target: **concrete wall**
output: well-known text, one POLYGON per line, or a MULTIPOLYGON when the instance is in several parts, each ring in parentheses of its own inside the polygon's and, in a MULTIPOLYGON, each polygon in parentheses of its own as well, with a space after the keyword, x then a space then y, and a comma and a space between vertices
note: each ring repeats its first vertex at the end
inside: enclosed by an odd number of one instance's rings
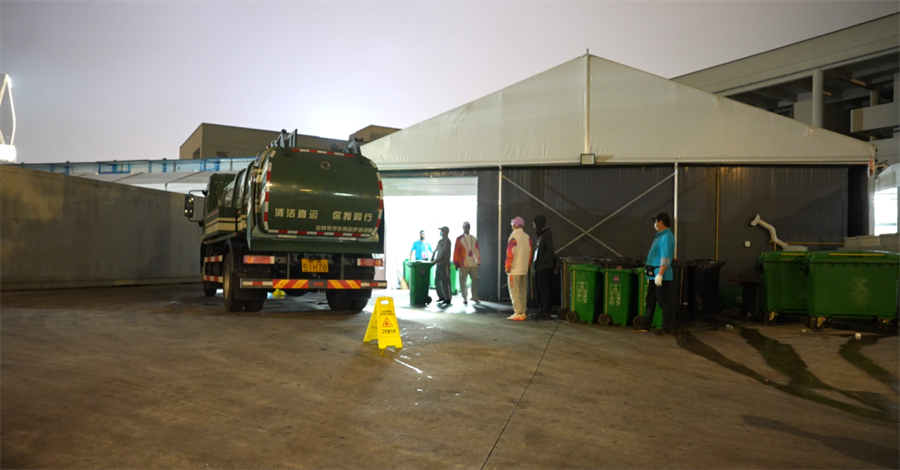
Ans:
POLYGON ((197 224, 188 222, 183 216, 183 195, 161 191, 49 173, 0 164, 0 290, 12 290, 191 282, 199 281, 199 251, 201 230, 197 224))

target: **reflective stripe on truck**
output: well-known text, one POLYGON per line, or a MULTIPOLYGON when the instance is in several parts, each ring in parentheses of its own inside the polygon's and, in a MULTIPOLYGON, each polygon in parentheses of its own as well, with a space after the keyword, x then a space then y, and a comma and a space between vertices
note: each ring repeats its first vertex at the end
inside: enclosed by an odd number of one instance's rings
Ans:
POLYGON ((241 279, 241 288, 292 289, 383 289, 387 288, 387 281, 353 280, 337 280, 315 279, 241 279))

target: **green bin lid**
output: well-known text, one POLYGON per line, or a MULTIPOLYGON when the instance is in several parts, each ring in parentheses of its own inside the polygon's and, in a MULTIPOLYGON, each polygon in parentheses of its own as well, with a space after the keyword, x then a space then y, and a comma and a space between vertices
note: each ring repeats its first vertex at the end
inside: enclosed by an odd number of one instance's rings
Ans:
POLYGON ((643 268, 633 268, 625 269, 609 268, 605 268, 601 271, 620 274, 634 274, 636 269, 645 269, 643 268))
POLYGON ((765 262, 787 262, 802 261, 806 259, 810 252, 772 251, 770 252, 763 252, 759 258, 765 262))
POLYGON ((900 254, 889 252, 867 251, 820 251, 809 253, 809 263, 850 263, 873 264, 900 264, 900 254))
POLYGON ((598 272, 602 270, 600 266, 592 264, 576 264, 568 267, 569 271, 587 271, 598 272))

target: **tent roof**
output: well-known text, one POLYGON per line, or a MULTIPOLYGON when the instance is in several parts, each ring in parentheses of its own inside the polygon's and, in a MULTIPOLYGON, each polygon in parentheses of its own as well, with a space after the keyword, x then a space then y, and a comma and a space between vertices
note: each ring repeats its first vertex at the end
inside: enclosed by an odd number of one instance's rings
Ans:
POLYGON ((706 92, 595 56, 585 55, 503 89, 363 146, 363 154, 375 161, 381 169, 417 169, 528 165, 578 165, 582 153, 595 153, 597 163, 626 164, 672 163, 863 163, 875 155, 874 147, 870 144, 706 92))

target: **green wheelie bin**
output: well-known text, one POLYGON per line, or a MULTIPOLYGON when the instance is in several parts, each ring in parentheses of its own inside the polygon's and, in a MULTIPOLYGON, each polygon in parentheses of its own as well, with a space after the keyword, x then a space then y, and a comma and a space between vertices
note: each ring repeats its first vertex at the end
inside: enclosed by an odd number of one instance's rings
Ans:
POLYGON ((587 323, 593 323, 599 311, 599 305, 603 297, 603 283, 598 279, 602 274, 602 268, 594 264, 578 264, 567 267, 572 274, 571 291, 571 310, 566 315, 566 319, 571 322, 579 321, 587 323))
POLYGON ((834 319, 849 319, 874 320, 875 328, 879 332, 885 330, 889 322, 896 318, 898 307, 898 278, 900 278, 900 254, 885 252, 845 251, 822 251, 809 253, 808 260, 807 301, 810 328, 814 331, 821 331, 827 323, 834 319))
POLYGON ((632 310, 631 306, 632 292, 631 294, 633 278, 635 278, 634 269, 603 269, 604 284, 603 293, 603 308, 602 312, 597 319, 598 324, 603 325, 613 324, 623 326, 627 326, 631 318, 632 310))
POLYGON ((408 261, 409 271, 409 279, 410 305, 426 305, 430 304, 432 300, 428 293, 429 292, 430 276, 432 269, 434 263, 425 261, 408 261))
POLYGON ((638 328, 660 328, 662 325, 662 310, 659 304, 656 306, 651 324, 649 325, 646 324, 646 300, 648 289, 648 279, 646 276, 646 269, 643 267, 638 267, 633 270, 637 278, 637 294, 638 298, 636 315, 633 320, 634 326, 638 328))
POLYGON ((767 325, 775 321, 780 314, 807 314, 807 276, 806 271, 809 252, 795 252, 775 251, 762 253, 758 259, 758 266, 762 267, 762 293, 765 305, 763 312, 763 322, 767 325))

